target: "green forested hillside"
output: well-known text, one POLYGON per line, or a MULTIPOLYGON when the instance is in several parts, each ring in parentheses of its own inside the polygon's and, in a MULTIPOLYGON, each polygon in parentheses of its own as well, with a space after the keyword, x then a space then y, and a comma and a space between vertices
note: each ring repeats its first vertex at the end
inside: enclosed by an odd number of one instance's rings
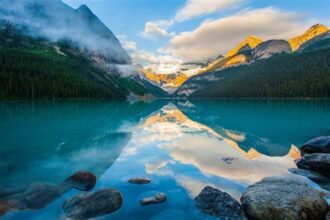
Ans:
POLYGON ((0 31, 0 98, 7 98, 84 98, 88 97, 125 98, 131 92, 138 95, 143 95, 148 93, 147 88, 140 84, 129 78, 124 78, 115 73, 110 73, 96 66, 90 59, 80 52, 69 47, 64 41, 56 44, 52 44, 42 39, 34 39, 21 34, 21 32, 14 28, 9 24, 2 24, 0 31))
POLYGON ((330 48, 325 49, 313 50, 308 52, 276 55, 268 59, 256 61, 248 65, 230 68, 220 71, 205 74, 193 77, 178 89, 175 95, 180 97, 189 95, 192 98, 242 98, 274 98, 307 97, 330 97, 330 48))

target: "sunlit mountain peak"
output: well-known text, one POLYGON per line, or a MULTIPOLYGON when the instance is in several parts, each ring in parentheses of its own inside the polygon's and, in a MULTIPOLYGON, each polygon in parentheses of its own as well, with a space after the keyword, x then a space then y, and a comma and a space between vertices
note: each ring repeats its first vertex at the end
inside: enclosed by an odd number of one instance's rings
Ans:
POLYGON ((259 45, 259 44, 263 42, 263 40, 255 36, 250 35, 248 36, 234 48, 227 53, 227 57, 230 57, 236 55, 242 48, 246 46, 250 47, 250 49, 252 49, 259 45))
POLYGON ((296 51, 301 45, 317 36, 325 33, 329 31, 328 27, 324 25, 320 24, 316 24, 311 27, 303 34, 299 36, 293 38, 288 41, 293 51, 296 51))

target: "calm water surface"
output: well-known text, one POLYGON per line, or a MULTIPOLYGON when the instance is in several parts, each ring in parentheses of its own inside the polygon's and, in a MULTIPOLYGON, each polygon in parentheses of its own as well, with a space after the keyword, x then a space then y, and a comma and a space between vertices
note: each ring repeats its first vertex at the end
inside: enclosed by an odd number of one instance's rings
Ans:
MULTIPOLYGON (((330 135, 330 102, 326 101, 204 101, 182 102, 156 101, 149 103, 138 102, 134 103, 101 101, 15 102, 0 102, 0 188, 13 188, 37 182, 59 183, 78 170, 89 170, 99 178, 95 190, 102 188, 117 188, 123 195, 124 200, 122 208, 116 212, 95 219, 213 219, 201 213, 195 208, 193 199, 207 184, 227 192, 238 200, 246 187, 266 176, 277 175, 293 175, 288 172, 288 168, 295 167, 294 160, 300 156, 296 148, 311 138, 323 135, 330 135), (156 192, 166 192, 168 199, 165 203, 146 207, 140 205, 139 200, 156 192), (148 185, 131 185, 126 182, 130 177, 149 177, 153 182, 148 185)), ((43 209, 11 212, 2 217, 6 219, 65 219, 62 209, 62 202, 80 192, 72 189, 43 209)))

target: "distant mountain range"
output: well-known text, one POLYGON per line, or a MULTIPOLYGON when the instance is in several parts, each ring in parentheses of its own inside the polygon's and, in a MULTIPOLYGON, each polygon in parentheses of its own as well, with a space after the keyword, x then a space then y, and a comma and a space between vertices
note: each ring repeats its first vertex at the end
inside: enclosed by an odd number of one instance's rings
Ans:
POLYGON ((282 40, 269 40, 264 42, 260 42, 253 48, 247 43, 251 41, 250 37, 246 39, 247 45, 240 44, 240 47, 235 49, 236 53, 231 53, 224 58, 218 60, 206 67, 206 72, 202 71, 198 74, 190 78, 179 87, 174 95, 177 98, 285 98, 302 98, 330 97, 330 34, 328 29, 322 25, 314 25, 302 35, 288 41, 282 40))
POLYGON ((73 9, 59 0, 49 0, 45 1, 33 0, 1 0, 0 6, 0 97, 5 98, 67 98, 94 97, 117 98, 125 99, 134 97, 167 96, 166 92, 146 80, 135 71, 130 57, 113 34, 93 13, 87 6, 83 5, 77 9, 73 9))
MULTIPOLYGON (((180 77, 180 83, 174 84, 175 87, 178 88, 178 92, 183 91, 180 86, 186 87, 185 82, 189 83, 189 79, 201 76, 206 73, 223 70, 230 67, 250 64, 262 59, 267 59, 275 55, 282 54, 290 54, 294 52, 300 52, 310 44, 323 39, 329 36, 329 30, 325 25, 316 24, 310 28, 303 34, 287 41, 285 40, 271 40, 263 41, 262 39, 255 36, 249 36, 241 42, 224 56, 220 55, 214 59, 210 59, 206 64, 203 62, 197 62, 193 68, 195 68, 195 73, 189 76, 184 77, 184 71, 174 74, 167 78, 177 81, 176 76, 180 77), (200 67, 196 69, 196 66, 200 67)), ((157 83, 157 73, 153 73, 149 72, 146 76, 148 79, 157 83)), ((166 89, 162 83, 158 84, 166 89)), ((168 83, 172 83, 168 79, 168 83)))

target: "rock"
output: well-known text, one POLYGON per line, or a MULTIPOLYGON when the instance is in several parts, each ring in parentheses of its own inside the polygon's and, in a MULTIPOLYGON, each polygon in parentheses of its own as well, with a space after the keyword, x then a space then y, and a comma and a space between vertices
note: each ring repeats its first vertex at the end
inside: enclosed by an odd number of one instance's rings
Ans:
POLYGON ((241 203, 246 214, 252 219, 258 220, 271 219, 277 220, 278 219, 297 219, 301 220, 314 219, 324 219, 327 212, 328 206, 326 201, 320 192, 310 186, 298 178, 288 177, 268 177, 248 187, 241 197, 241 203))
POLYGON ((67 178, 64 182, 66 184, 72 187, 73 188, 83 191, 88 191, 95 187, 96 181, 96 176, 93 174, 89 172, 85 171, 79 171, 67 178))
POLYGON ((17 194, 22 193, 26 190, 26 186, 24 187, 17 187, 9 188, 11 187, 1 188, 0 191, 0 199, 3 199, 11 196, 17 194))
POLYGON ((240 203, 233 198, 227 193, 211 187, 207 185, 202 191, 195 199, 195 204, 198 209, 203 212, 210 215, 218 217, 222 219, 233 219, 231 220, 247 219, 240 203))
POLYGON ((150 179, 146 178, 132 178, 128 180, 129 183, 136 184, 148 184, 152 181, 150 179))
POLYGON ((301 147, 301 151, 302 155, 317 153, 330 153, 330 136, 325 136, 321 137, 315 138, 307 142, 301 147))
POLYGON ((323 188, 323 189, 330 190, 330 178, 327 177, 319 173, 312 171, 304 169, 290 168, 289 171, 294 174, 306 177, 313 181, 323 188))
POLYGON ((23 194, 22 201, 23 202, 25 203, 27 208, 32 209, 39 209, 44 207, 56 199, 61 196, 61 194, 58 189, 57 185, 50 184, 46 183, 35 183, 27 187, 27 188, 23 194))
POLYGON ((166 201, 166 194, 164 193, 159 193, 155 194, 155 195, 151 197, 144 198, 139 202, 143 205, 147 205, 154 204, 162 203, 166 201))
POLYGON ((252 53, 255 60, 260 59, 266 59, 276 54, 287 53, 291 53, 292 51, 290 44, 287 41, 283 40, 269 40, 261 43, 253 49, 252 53))
POLYGON ((43 208, 55 200, 62 195, 62 192, 58 185, 47 183, 34 183, 26 187, 15 188, 13 189, 2 190, 0 200, 0 213, 4 213, 10 210, 18 210, 35 209, 39 209, 43 208))
POLYGON ((82 193, 66 201, 63 205, 63 209, 67 217, 75 219, 83 219, 96 217, 102 215, 111 213, 121 208, 123 200, 122 196, 120 192, 114 189, 103 189, 96 192, 88 192, 82 193))
POLYGON ((315 153, 305 156, 297 161, 297 167, 301 169, 305 169, 314 171, 322 174, 326 176, 330 177, 330 154, 319 153, 315 153))
POLYGON ((4 215, 7 211, 11 210, 12 207, 11 207, 10 203, 9 203, 5 201, 1 202, 0 203, 0 216, 4 215))
POLYGON ((330 211, 329 211, 326 216, 325 220, 330 220, 330 211))
POLYGON ((289 168, 289 171, 294 174, 302 176, 304 176, 315 182, 319 183, 323 183, 323 182, 327 183, 329 182, 330 184, 330 178, 327 177, 321 174, 310 170, 302 169, 293 168, 289 168))

